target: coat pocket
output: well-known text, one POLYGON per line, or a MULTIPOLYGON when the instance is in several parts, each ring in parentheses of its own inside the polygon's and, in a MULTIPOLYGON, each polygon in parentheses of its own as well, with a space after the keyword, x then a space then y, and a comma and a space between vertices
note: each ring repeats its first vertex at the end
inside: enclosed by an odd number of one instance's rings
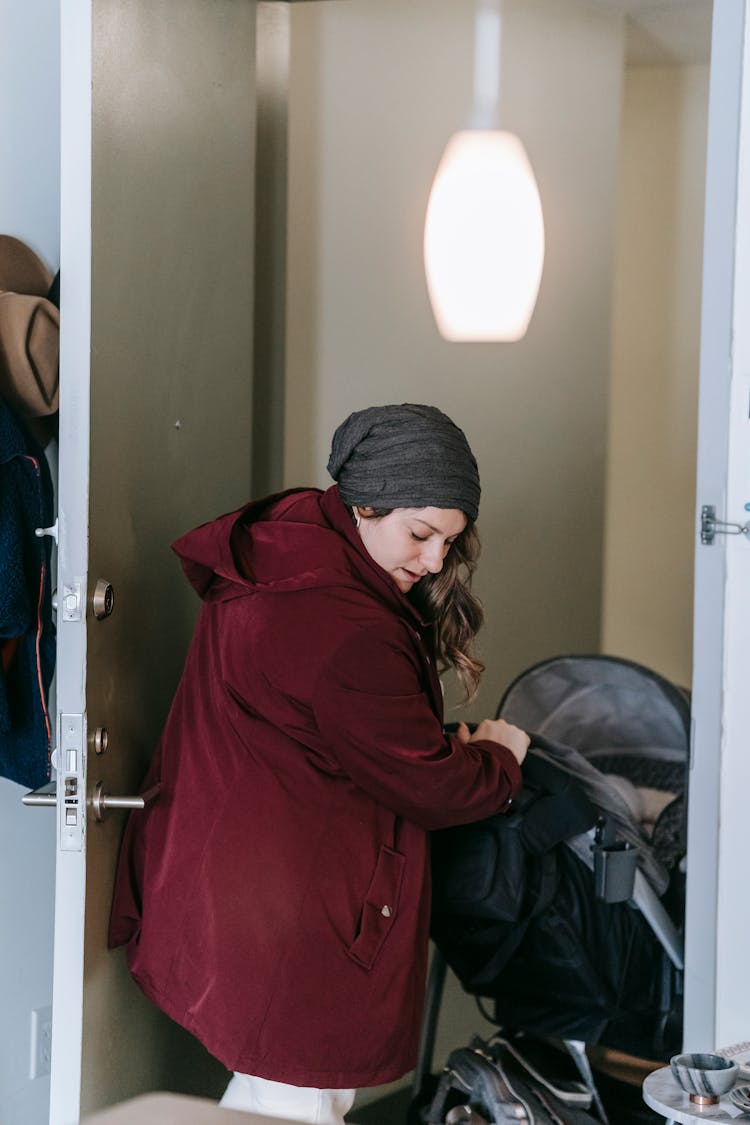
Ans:
POLYGON ((388 847, 381 846, 374 873, 363 904, 359 931, 354 941, 347 949, 348 956, 367 970, 372 968, 385 940, 396 921, 405 862, 404 856, 388 847))

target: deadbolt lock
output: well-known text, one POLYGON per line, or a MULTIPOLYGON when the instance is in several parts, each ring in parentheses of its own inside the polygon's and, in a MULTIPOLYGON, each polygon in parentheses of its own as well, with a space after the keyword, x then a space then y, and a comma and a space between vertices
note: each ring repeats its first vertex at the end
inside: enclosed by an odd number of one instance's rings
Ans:
POLYGON ((94 616, 97 620, 101 620, 111 615, 114 607, 114 588, 106 579, 98 579, 95 586, 92 598, 92 609, 94 616))
POLYGON ((107 729, 103 727, 97 727, 93 733, 89 736, 89 740, 92 747, 97 755, 101 755, 107 750, 109 737, 107 729))

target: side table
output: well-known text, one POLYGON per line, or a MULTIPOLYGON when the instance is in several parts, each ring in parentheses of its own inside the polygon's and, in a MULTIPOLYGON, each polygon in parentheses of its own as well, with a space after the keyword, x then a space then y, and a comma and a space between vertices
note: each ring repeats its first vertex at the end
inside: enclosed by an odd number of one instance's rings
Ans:
POLYGON ((717 1104, 701 1106, 691 1102, 688 1094, 677 1084, 668 1066, 653 1072, 644 1079, 642 1090, 644 1100, 646 1104, 667 1119, 668 1125, 677 1122, 690 1125, 703 1121, 714 1123, 741 1123, 748 1120, 726 1095, 717 1104))

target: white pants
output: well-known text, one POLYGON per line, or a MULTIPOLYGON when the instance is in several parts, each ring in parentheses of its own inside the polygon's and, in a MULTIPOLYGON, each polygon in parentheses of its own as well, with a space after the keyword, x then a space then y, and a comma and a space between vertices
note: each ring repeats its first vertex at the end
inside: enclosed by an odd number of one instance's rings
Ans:
POLYGON ((356 1090, 336 1090, 301 1087, 270 1081, 265 1079, 235 1072, 219 1104, 223 1108, 240 1110, 317 1125, 344 1125, 344 1116, 353 1103, 356 1090))

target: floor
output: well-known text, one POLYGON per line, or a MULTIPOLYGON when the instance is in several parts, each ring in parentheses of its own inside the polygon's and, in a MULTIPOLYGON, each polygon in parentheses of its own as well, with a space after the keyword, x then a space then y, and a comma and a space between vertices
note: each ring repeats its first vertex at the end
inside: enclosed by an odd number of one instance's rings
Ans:
POLYGON ((411 1089, 407 1089, 396 1093, 353 1111, 347 1118, 347 1122, 353 1125, 406 1125, 408 1118, 408 1112, 411 1100, 411 1089))

